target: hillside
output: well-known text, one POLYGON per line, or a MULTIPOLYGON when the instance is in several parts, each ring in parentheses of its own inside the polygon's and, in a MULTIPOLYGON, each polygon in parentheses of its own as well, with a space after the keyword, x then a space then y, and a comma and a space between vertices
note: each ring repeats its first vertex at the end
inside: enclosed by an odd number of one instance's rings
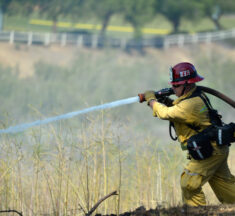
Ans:
MULTIPOLYGON (((134 96, 149 89, 158 90, 162 88, 168 87, 168 73, 169 67, 181 61, 188 61, 194 63, 199 73, 206 78, 201 85, 206 85, 221 91, 231 97, 234 97, 234 84, 235 74, 230 72, 234 69, 235 50, 219 44, 211 44, 196 46, 191 46, 179 48, 175 47, 166 50, 154 49, 147 49, 140 53, 134 49, 127 52, 117 49, 89 49, 73 47, 49 46, 50 47, 19 45, 21 44, 12 45, 0 43, 0 63, 2 76, 2 81, 0 99, 4 102, 0 110, 2 114, 7 112, 7 116, 11 118, 12 124, 28 121, 36 119, 34 109, 46 116, 58 115, 80 109, 134 96), (10 76, 3 75, 10 72, 10 76)), ((127 120, 133 125, 138 125, 136 130, 153 130, 160 121, 156 121, 151 115, 149 108, 142 104, 121 107, 112 111, 113 118, 119 118, 127 120)), ((214 98, 211 99, 221 111, 225 119, 230 119, 232 114, 228 112, 229 106, 214 98)), ((163 127, 158 127, 157 136, 168 136, 166 131, 167 123, 162 121, 163 127)), ((3 114, 1 118, 3 120, 3 114)))
MULTIPOLYGON (((12 45, 5 43, 0 43, 0 64, 7 67, 19 67, 20 77, 24 77, 31 76, 34 72, 34 64, 40 61, 64 67, 68 67, 75 59, 79 53, 90 53, 94 56, 99 55, 104 55, 104 51, 102 50, 85 49, 69 46, 64 47, 58 46, 52 46, 48 47, 40 46, 30 46, 22 45, 18 44, 12 45)), ((189 50, 194 49, 193 47, 186 48, 188 47, 182 48, 173 47, 164 51, 156 49, 147 49, 147 55, 150 55, 157 59, 161 60, 161 66, 167 65, 172 65, 180 61, 193 61, 194 57, 194 52, 189 50)), ((231 49, 217 44, 213 44, 211 45, 201 45, 200 47, 201 53, 205 53, 209 56, 211 52, 219 53, 228 59, 235 60, 235 49, 231 49)), ((128 63, 123 60, 129 58, 131 59, 136 58, 138 62, 138 58, 145 58, 135 51, 130 54, 117 50, 119 58, 119 63, 123 64, 128 63)))
MULTIPOLYGON (((129 212, 139 206, 143 206, 147 209, 154 209, 161 204, 167 207, 182 205, 179 182, 179 176, 187 160, 185 153, 181 151, 179 144, 170 140, 168 132, 168 123, 152 117, 152 113, 145 103, 141 104, 137 103, 108 110, 94 112, 67 120, 62 120, 52 124, 35 127, 19 134, 1 136, 0 168, 4 173, 0 187, 0 199, 5 201, 1 209, 20 209, 27 215, 34 213, 43 214, 63 212, 65 215, 82 213, 81 209, 89 209, 101 198, 113 190, 117 190, 119 195, 109 199, 98 208, 96 213, 109 214, 119 211, 119 213, 129 212)), ((169 67, 181 61, 190 61, 194 63, 200 74, 206 78, 201 84, 222 91, 234 99, 235 77, 233 72, 235 67, 234 57, 235 51, 225 46, 215 44, 177 48, 171 48, 167 50, 147 49, 140 53, 135 50, 124 51, 111 49, 79 49, 75 47, 66 47, 52 46, 48 47, 1 44, 0 43, 0 120, 1 128, 45 118, 117 100, 135 96, 139 93, 149 89, 157 90, 168 86, 169 67)), ((211 97, 212 104, 223 114, 225 122, 234 122, 234 111, 231 107, 216 99, 211 97)), ((209 205, 218 205, 218 200, 206 184, 205 191, 209 205)), ((234 144, 229 159, 229 166, 234 174, 234 144)), ((158 215, 158 208, 155 212, 144 210, 144 215, 158 215)), ((174 208, 166 210, 172 212, 174 208)))

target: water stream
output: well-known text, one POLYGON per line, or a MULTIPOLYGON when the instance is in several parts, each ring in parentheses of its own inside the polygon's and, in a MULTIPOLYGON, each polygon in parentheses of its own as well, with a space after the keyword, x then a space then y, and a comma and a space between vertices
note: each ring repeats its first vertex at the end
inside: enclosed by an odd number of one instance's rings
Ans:
POLYGON ((115 101, 96 106, 91 107, 81 110, 70 112, 62 115, 51 117, 41 120, 39 120, 28 123, 21 124, 14 126, 8 127, 10 128, 2 129, 0 130, 0 134, 6 134, 22 132, 22 131, 26 130, 31 127, 36 126, 42 125, 65 119, 72 118, 76 116, 99 110, 117 107, 120 106, 130 104, 137 102, 139 102, 139 97, 137 96, 135 97, 133 97, 125 99, 115 101))

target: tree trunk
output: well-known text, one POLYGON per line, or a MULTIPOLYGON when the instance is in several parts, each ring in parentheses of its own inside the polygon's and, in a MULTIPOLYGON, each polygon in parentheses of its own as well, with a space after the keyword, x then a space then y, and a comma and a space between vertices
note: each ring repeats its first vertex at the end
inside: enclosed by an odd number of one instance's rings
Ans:
POLYGON ((216 30, 222 30, 223 29, 219 21, 219 19, 215 19, 211 18, 211 19, 214 24, 216 28, 216 30))
POLYGON ((55 18, 53 19, 52 32, 55 33, 57 32, 57 19, 55 18))
POLYGON ((0 8, 0 32, 3 31, 4 23, 4 16, 2 8, 0 8))
POLYGON ((105 36, 105 33, 108 25, 111 17, 113 13, 112 12, 108 12, 104 17, 102 24, 102 28, 100 32, 100 36, 105 36))
POLYGON ((173 28, 173 33, 178 33, 180 24, 180 19, 174 18, 176 19, 172 20, 173 28))

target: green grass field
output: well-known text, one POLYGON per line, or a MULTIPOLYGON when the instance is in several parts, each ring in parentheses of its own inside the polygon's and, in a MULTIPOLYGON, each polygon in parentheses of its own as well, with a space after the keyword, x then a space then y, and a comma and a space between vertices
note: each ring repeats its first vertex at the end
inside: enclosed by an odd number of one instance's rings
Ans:
MULTIPOLYGON (((40 17, 36 15, 28 18, 20 16, 5 16, 4 29, 5 30, 28 31, 45 32, 52 31, 52 26, 30 24, 32 19, 48 20, 44 17, 40 17)), ((197 21, 193 21, 183 20, 179 30, 182 32, 187 32, 192 33, 204 31, 211 31, 215 30, 213 23, 208 19, 203 18, 197 21)), ((170 22, 165 19, 164 17, 159 15, 151 22, 146 25, 145 28, 149 28, 156 29, 160 30, 161 34, 165 34, 172 31, 172 27, 170 22)), ((231 16, 225 16, 221 18, 221 24, 224 29, 230 29, 235 27, 235 17, 231 16)), ((64 18, 60 18, 58 22, 67 22, 72 24, 81 23, 86 24, 101 25, 98 21, 93 19, 87 20, 78 20, 76 21, 64 18)), ((110 22, 110 26, 115 26, 132 27, 127 23, 119 16, 113 16, 110 22)), ((125 32, 121 31, 107 31, 107 34, 113 36, 128 36, 133 33, 125 32)), ((64 31, 74 31, 78 30, 82 31, 82 29, 78 29, 71 27, 64 28, 62 27, 57 27, 57 32, 64 31)), ((84 29, 84 31, 92 32, 95 33, 99 30, 84 29)), ((145 34, 146 37, 150 34, 145 34)))

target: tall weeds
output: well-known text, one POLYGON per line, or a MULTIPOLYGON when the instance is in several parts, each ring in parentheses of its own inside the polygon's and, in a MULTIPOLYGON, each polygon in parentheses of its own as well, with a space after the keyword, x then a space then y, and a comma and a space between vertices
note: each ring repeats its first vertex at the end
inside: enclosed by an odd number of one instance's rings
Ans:
MULTIPOLYGON (((179 146, 175 144, 164 146, 160 145, 161 140, 153 140, 148 135, 141 137, 134 135, 128 130, 128 126, 118 122, 114 123, 108 114, 102 112, 94 117, 87 117, 80 128, 71 128, 65 127, 61 124, 40 129, 36 128, 23 134, 14 136, 5 136, 1 138, 0 167, 0 209, 17 209, 27 215, 38 215, 46 213, 50 215, 74 215, 87 213, 97 201, 112 191, 117 190, 119 195, 111 197, 103 202, 96 211, 102 213, 118 213, 133 209, 144 204, 145 208, 154 208, 159 205, 173 206, 181 203, 181 195, 179 183, 179 176, 185 162, 185 155, 181 151, 179 146)), ((214 203, 218 203, 208 189, 209 199, 214 203)), ((230 166, 234 165, 230 162, 230 166)))
MULTIPOLYGON (((173 206, 181 203, 180 174, 186 161, 186 155, 181 150, 179 144, 170 142, 167 132, 167 124, 153 118, 149 109, 144 105, 122 107, 109 113, 103 112, 55 123, 49 126, 37 127, 16 135, 1 135, 0 140, 1 147, 0 156, 0 209, 16 209, 29 216, 46 214, 53 215, 77 215, 86 213, 103 197, 114 190, 118 190, 118 196, 113 196, 101 203, 96 212, 105 213, 120 213, 143 205, 147 208, 154 208, 160 205, 173 206)), ((0 65, 0 98, 2 102, 0 123, 2 128, 17 124, 15 119, 24 122, 35 118, 35 107, 48 116, 59 114, 82 108, 88 101, 90 106, 99 104, 102 99, 106 102, 135 95, 142 91, 149 89, 157 89, 166 87, 168 78, 166 68, 184 59, 172 57, 171 53, 156 51, 146 52, 145 56, 132 55, 112 50, 94 52, 86 50, 79 52, 77 58, 69 68, 63 68, 43 62, 36 63, 34 76, 23 79, 18 79, 17 72, 12 68, 5 68, 0 65)), ((207 57, 200 47, 191 52, 186 47, 182 53, 189 55, 189 59, 193 59, 199 73, 206 78, 204 85, 220 90, 232 97, 234 90, 234 61, 227 59, 211 49, 207 57)), ((216 109, 218 106, 228 121, 233 121, 234 115, 227 110, 231 108, 216 99, 212 101, 216 109)), ((207 185, 205 187, 208 201, 213 204, 219 203, 207 185)), ((231 154, 229 158, 229 164, 235 174, 234 161, 235 148, 231 145, 231 154)), ((43 117, 37 113, 36 119, 43 117)))

